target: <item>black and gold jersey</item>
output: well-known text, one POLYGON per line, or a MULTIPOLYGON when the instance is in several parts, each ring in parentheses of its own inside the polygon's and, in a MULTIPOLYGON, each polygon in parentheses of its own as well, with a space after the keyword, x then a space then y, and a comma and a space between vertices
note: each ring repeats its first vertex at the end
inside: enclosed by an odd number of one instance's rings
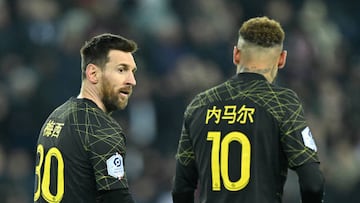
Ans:
POLYGON ((194 190, 198 188, 200 196, 200 202, 205 203, 233 202, 254 203, 268 203, 281 202, 282 195, 288 168, 294 169, 306 163, 319 162, 316 150, 316 146, 304 117, 303 108, 296 94, 291 90, 268 83, 262 75, 251 73, 240 73, 221 84, 197 95, 185 110, 183 127, 176 156, 177 166, 173 192, 179 193, 194 190))
POLYGON ((34 202, 82 202, 87 203, 96 202, 97 195, 99 191, 118 189, 128 189, 128 183, 124 169, 125 147, 126 138, 123 131, 119 124, 108 114, 99 109, 96 104, 89 100, 85 99, 70 98, 69 100, 55 110, 47 119, 42 128, 38 139, 35 175, 35 187, 34 202))

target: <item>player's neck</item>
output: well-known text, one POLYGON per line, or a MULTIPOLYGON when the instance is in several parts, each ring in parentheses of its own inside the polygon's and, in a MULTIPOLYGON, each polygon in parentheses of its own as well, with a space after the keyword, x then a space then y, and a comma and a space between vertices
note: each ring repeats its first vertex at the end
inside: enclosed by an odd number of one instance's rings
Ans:
POLYGON ((102 101, 100 96, 99 91, 94 85, 90 85, 86 84, 86 81, 82 83, 82 87, 81 87, 79 95, 78 94, 77 98, 85 98, 90 100, 94 102, 102 111, 107 112, 105 106, 102 101))
POLYGON ((236 74, 237 73, 245 73, 245 72, 261 74, 262 75, 266 78, 268 82, 272 83, 273 79, 272 74, 274 68, 277 68, 271 66, 259 64, 253 64, 249 65, 239 65, 237 68, 236 74))

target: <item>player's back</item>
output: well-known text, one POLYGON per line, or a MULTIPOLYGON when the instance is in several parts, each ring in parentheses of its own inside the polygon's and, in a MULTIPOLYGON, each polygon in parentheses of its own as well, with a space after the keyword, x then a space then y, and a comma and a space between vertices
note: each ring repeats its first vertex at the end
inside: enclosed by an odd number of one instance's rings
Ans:
POLYGON ((292 91, 272 85, 266 81, 262 75, 246 73, 237 76, 218 86, 198 95, 189 106, 185 115, 187 119, 185 124, 188 129, 188 133, 192 143, 195 156, 196 165, 199 175, 200 182, 199 186, 200 192, 200 198, 202 203, 234 202, 269 203, 281 202, 281 198, 286 177, 288 162, 282 147, 281 139, 284 134, 282 126, 285 119, 291 111, 286 110, 289 106, 298 104, 292 104, 294 95, 292 91))
POLYGON ((35 192, 35 198, 36 202, 60 202, 84 202, 88 203, 95 202, 97 192, 93 166, 89 160, 88 150, 86 149, 88 145, 88 139, 87 134, 92 132, 94 126, 99 124, 96 118, 96 114, 101 113, 100 109, 96 108, 96 105, 89 101, 83 102, 72 98, 58 108, 49 116, 42 129, 39 136, 37 150, 35 192))

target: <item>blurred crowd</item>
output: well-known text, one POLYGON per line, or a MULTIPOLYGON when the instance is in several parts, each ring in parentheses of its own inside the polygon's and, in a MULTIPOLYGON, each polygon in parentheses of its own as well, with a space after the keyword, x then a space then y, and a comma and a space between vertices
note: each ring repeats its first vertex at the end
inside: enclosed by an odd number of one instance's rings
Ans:
MULTIPOLYGON (((343 0, 166 0, 0 0, 0 203, 28 203, 33 201, 34 169, 36 141, 43 122, 51 111, 70 97, 78 95, 81 81, 79 49, 87 38, 105 32, 119 34, 136 41, 140 47, 135 56, 138 65, 137 86, 126 110, 112 113, 128 134, 128 154, 126 161, 131 190, 138 203, 171 203, 170 191, 175 167, 174 157, 181 128, 184 109, 195 94, 211 86, 221 83, 236 72, 232 61, 232 50, 237 40, 237 32, 242 22, 250 17, 266 15, 281 22, 286 32, 285 47, 288 51, 288 60, 285 69, 280 70, 277 83, 291 88, 297 92, 303 103, 307 119, 317 143, 326 181, 326 203, 342 202, 351 203, 360 202, 360 90, 360 23, 359 2, 343 0)), ((296 202, 298 196, 297 179, 290 170, 289 179, 285 188, 284 203, 296 202)))

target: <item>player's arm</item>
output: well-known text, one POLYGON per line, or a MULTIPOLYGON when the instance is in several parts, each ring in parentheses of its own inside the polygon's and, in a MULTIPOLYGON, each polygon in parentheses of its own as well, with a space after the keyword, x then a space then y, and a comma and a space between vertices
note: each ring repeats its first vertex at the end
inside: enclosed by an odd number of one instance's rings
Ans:
POLYGON ((179 141, 178 150, 176 156, 176 171, 175 175, 173 188, 172 193, 173 202, 176 203, 194 203, 194 192, 197 186, 198 179, 198 175, 196 166, 195 161, 195 155, 194 153, 185 118, 185 121, 182 130, 181 136, 179 141))
POLYGON ((197 180, 198 176, 197 171, 192 165, 183 166, 178 160, 176 166, 176 171, 172 193, 173 202, 176 203, 194 203, 194 192, 196 188, 197 184, 197 180))
POLYGON ((302 165, 295 169, 297 174, 299 178, 299 182, 300 188, 301 193, 302 203, 321 203, 323 202, 324 194, 324 178, 322 173, 319 168, 319 163, 313 162, 314 163, 310 163, 302 165))
MULTIPOLYGON (((92 129, 80 132, 85 134, 80 137, 87 138, 83 140, 84 148, 87 152, 89 159, 89 163, 94 167, 92 171, 96 182, 96 187, 98 191, 98 195, 101 195, 100 200, 105 203, 110 202, 123 202, 117 200, 121 198, 125 202, 132 202, 128 189, 129 187, 125 168, 126 146, 126 138, 120 126, 113 120, 101 112, 88 113, 88 120, 87 124, 92 129)), ((98 109, 90 109, 87 111, 98 111, 98 109)))
POLYGON ((127 189, 119 189, 115 190, 103 190, 99 191, 99 194, 97 200, 98 203, 120 203, 118 202, 125 203, 135 203, 131 195, 127 189))
POLYGON ((305 120, 304 111, 299 99, 295 92, 289 91, 284 93, 284 101, 287 101, 286 105, 287 107, 280 124, 283 135, 281 139, 283 149, 288 159, 289 168, 295 170, 299 178, 300 190, 303 203, 321 203, 324 195, 324 179, 321 171, 319 168, 320 161, 317 152, 317 147, 313 136, 305 120))

